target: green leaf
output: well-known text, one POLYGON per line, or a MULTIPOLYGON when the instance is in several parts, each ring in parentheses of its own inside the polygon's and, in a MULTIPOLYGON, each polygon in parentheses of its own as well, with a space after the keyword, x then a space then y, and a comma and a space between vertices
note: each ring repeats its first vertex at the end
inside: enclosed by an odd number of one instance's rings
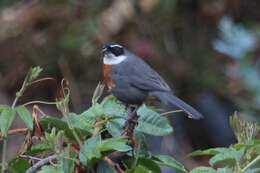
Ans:
POLYGON ((183 165, 172 157, 167 155, 158 155, 153 157, 157 158, 154 161, 158 164, 162 166, 166 166, 172 168, 174 168, 178 170, 186 173, 187 172, 188 172, 183 165))
POLYGON ((144 167, 140 165, 139 165, 134 169, 133 173, 150 173, 152 172, 148 170, 144 167))
POLYGON ((140 116, 138 120, 138 125, 136 129, 137 130, 151 135, 158 136, 162 136, 171 134, 173 131, 173 129, 168 120, 168 119, 162 116, 160 116, 160 114, 150 109, 145 106, 142 106, 142 107, 138 109, 137 114, 140 116))
POLYGON ((85 130, 91 133, 95 130, 93 130, 94 123, 90 123, 83 120, 81 116, 74 113, 69 113, 68 117, 70 121, 74 128, 76 128, 80 129, 85 130))
POLYGON ((29 74, 29 79, 28 79, 30 82, 36 79, 42 71, 42 68, 40 66, 36 66, 36 67, 31 68, 29 74))
POLYGON ((5 109, 11 108, 7 105, 0 105, 0 113, 5 109))
POLYGON ((250 169, 248 169, 244 172, 247 173, 260 173, 260 168, 254 168, 250 169))
POLYGON ((20 159, 22 158, 16 158, 12 160, 8 163, 8 170, 12 173, 23 173, 31 166, 28 160, 20 159))
POLYGON ((84 142, 84 144, 83 148, 80 149, 80 156, 79 154, 80 161, 82 164, 87 165, 88 162, 95 158, 99 159, 100 157, 101 159, 101 153, 99 149, 99 147, 101 143, 101 137, 102 136, 98 135, 97 136, 90 138, 84 142))
POLYGON ((216 172, 219 173, 233 173, 234 172, 233 169, 226 167, 222 168, 218 168, 216 172))
POLYGON ((25 106, 18 106, 20 107, 16 107, 16 110, 18 114, 24 122, 29 129, 32 130, 33 130, 33 119, 31 114, 25 106))
POLYGON ((97 173, 117 173, 115 169, 105 161, 102 160, 98 162, 97 167, 97 173))
POLYGON ((77 157, 77 153, 76 153, 72 151, 70 151, 70 147, 67 147, 65 152, 62 155, 62 169, 64 173, 73 173, 75 165, 75 161, 77 157))
POLYGON ((193 156, 191 157, 198 156, 213 155, 215 155, 219 153, 223 153, 229 150, 228 148, 220 147, 218 148, 214 148, 203 150, 197 150, 189 154, 189 156, 193 156))
POLYGON ((100 104, 96 103, 97 104, 92 105, 89 109, 80 114, 80 116, 83 116, 87 118, 94 118, 102 116, 104 114, 102 106, 100 104))
POLYGON ((229 148, 227 151, 220 153, 217 154, 209 160, 210 165, 213 166, 219 165, 223 166, 227 166, 231 167, 236 165, 236 162, 240 162, 239 161, 243 155, 244 154, 244 150, 242 149, 243 150, 238 150, 238 151, 232 148, 229 148))
POLYGON ((218 172, 214 169, 210 167, 198 167, 189 172, 192 173, 216 173, 218 172))
POLYGON ((110 138, 102 141, 101 145, 99 147, 100 150, 103 151, 115 150, 117 151, 124 152, 128 151, 132 149, 129 145, 126 145, 127 139, 123 137, 113 137, 115 138, 110 138))
POLYGON ((5 109, 4 109, 1 114, 0 117, 0 124, 1 132, 4 138, 5 136, 6 138, 9 129, 11 126, 14 120, 16 113, 17 112, 13 109, 9 107, 5 109))
POLYGON ((132 169, 129 169, 124 172, 126 173, 153 173, 145 167, 141 165, 138 165, 138 166, 132 169))
POLYGON ((29 151, 26 152, 26 154, 31 155, 33 155, 44 152, 49 151, 52 149, 52 146, 48 143, 45 141, 44 142, 34 145, 33 144, 29 151))
POLYGON ((120 117, 126 119, 128 115, 128 113, 125 106, 123 104, 119 103, 119 102, 116 98, 112 96, 109 96, 105 98, 101 104, 103 108, 103 110, 105 114, 106 115, 110 117, 118 117, 118 118, 120 117))
POLYGON ((43 166, 40 172, 39 170, 39 173, 64 173, 60 165, 56 165, 58 166, 43 166))
POLYGON ((153 172, 154 173, 161 173, 161 170, 157 163, 151 159, 147 158, 139 158, 138 161, 138 165, 141 165, 147 169, 153 172))
MULTIPOLYGON (((44 129, 48 129, 50 127, 54 127, 58 129, 58 130, 62 130, 64 131, 66 136, 71 139, 74 139, 74 136, 71 130, 68 126, 67 122, 61 119, 55 117, 49 116, 45 116, 41 119, 40 123, 43 128, 44 129)), ((81 139, 82 138, 83 138, 90 135, 92 133, 85 129, 77 128, 76 126, 75 130, 81 139)))
POLYGON ((106 123, 106 127, 109 133, 113 136, 120 136, 123 130, 124 125, 128 115, 128 113, 125 106, 117 101, 115 97, 111 96, 109 96, 105 98, 101 104, 103 107, 103 109, 105 116, 109 118, 109 120, 107 124, 106 123))

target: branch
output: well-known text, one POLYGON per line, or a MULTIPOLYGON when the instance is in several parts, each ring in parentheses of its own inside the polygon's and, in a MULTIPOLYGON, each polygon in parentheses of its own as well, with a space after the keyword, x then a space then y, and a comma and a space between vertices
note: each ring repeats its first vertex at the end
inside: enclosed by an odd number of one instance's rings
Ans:
POLYGON ((43 159, 35 164, 31 167, 28 169, 27 169, 25 173, 34 173, 43 166, 51 162, 57 158, 57 157, 56 155, 52 155, 48 157, 43 159))
MULTIPOLYGON (((8 131, 8 135, 14 135, 20 133, 24 133, 28 131, 28 128, 20 128, 18 129, 13 129, 8 131)), ((0 131, 0 139, 2 137, 2 133, 0 131)))
MULTIPOLYGON (((122 134, 122 136, 126 136, 127 137, 133 142, 134 142, 133 139, 134 132, 135 126, 136 126, 138 122, 138 118, 139 118, 137 114, 137 109, 138 111, 139 107, 140 106, 136 107, 129 113, 128 118, 125 123, 125 128, 122 134)), ((129 109, 131 110, 131 108, 129 109)))
POLYGON ((242 172, 244 172, 249 168, 259 161, 260 159, 260 155, 259 155, 246 166, 242 169, 242 172))
POLYGON ((27 155, 19 155, 19 157, 30 160, 42 161, 43 159, 40 158, 27 155))

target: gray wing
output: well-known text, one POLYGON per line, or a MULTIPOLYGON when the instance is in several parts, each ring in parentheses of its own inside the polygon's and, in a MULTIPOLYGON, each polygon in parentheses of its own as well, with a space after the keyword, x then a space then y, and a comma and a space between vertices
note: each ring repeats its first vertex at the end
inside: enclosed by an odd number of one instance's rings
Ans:
POLYGON ((171 91, 170 87, 167 84, 159 74, 154 70, 145 62, 141 59, 132 54, 128 52, 128 54, 130 54, 131 58, 129 61, 133 61, 131 63, 133 66, 130 68, 128 68, 132 70, 128 72, 129 76, 128 76, 130 84, 135 87, 143 90, 152 91, 171 91))

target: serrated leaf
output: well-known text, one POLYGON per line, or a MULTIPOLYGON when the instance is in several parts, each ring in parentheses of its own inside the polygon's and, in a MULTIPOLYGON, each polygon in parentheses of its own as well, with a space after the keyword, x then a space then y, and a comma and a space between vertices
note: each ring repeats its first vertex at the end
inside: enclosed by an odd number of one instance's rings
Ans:
POLYGON ((2 135, 5 137, 7 136, 8 131, 12 124, 14 120, 16 113, 17 112, 13 109, 9 107, 5 109, 1 112, 0 119, 0 126, 2 135))
POLYGON ((74 128, 76 128, 80 129, 85 130, 91 133, 93 132, 93 129, 94 123, 87 122, 83 119, 82 118, 81 116, 74 113, 69 113, 68 117, 70 121, 70 122, 74 128))
POLYGON ((136 129, 137 130, 142 132, 148 134, 156 136, 162 136, 171 134, 173 131, 173 129, 168 120, 168 119, 162 116, 160 116, 160 114, 150 109, 145 106, 142 106, 142 107, 138 109, 137 114, 140 116, 138 120, 138 125, 136 129))
POLYGON ((167 155, 158 155, 153 157, 157 158, 155 159, 157 160, 153 160, 157 163, 162 166, 166 166, 172 168, 173 168, 186 173, 187 172, 188 172, 183 165, 172 157, 167 155))
POLYGON ((198 156, 202 156, 211 155, 215 155, 219 153, 223 153, 229 150, 228 148, 220 147, 218 148, 212 148, 204 150, 197 150, 189 154, 189 156, 193 156, 191 157, 198 156))
POLYGON ((24 122, 29 129, 32 130, 33 130, 33 119, 31 114, 25 106, 18 106, 20 107, 16 107, 16 110, 18 114, 24 122))
POLYGON ((113 137, 115 138, 110 138, 102 141, 101 145, 99 147, 100 150, 103 151, 115 150, 117 151, 124 152, 128 151, 132 149, 129 145, 126 144, 127 140, 126 138, 122 137, 113 137))
POLYGON ((25 160, 20 158, 16 158, 12 160, 8 163, 8 170, 12 173, 24 173, 29 167, 30 169, 31 164, 30 166, 29 160, 25 160))
POLYGON ((99 149, 99 147, 101 143, 101 136, 99 135, 95 136, 91 138, 90 138, 84 142, 84 144, 83 148, 80 149, 80 153, 79 158, 80 156, 80 162, 85 165, 87 165, 88 162, 95 158, 99 158, 101 157, 101 153, 99 149))
POLYGON ((117 173, 115 169, 105 161, 102 160, 98 162, 97 167, 97 173, 117 173))
POLYGON ((110 117, 121 117, 125 119, 127 118, 128 114, 128 113, 125 106, 124 105, 119 103, 116 98, 112 96, 108 96, 108 97, 104 99, 104 100, 101 104, 103 108, 103 110, 105 114, 106 115, 110 117))
POLYGON ((217 154, 209 160, 210 165, 213 166, 219 165, 224 166, 228 166, 230 167, 235 166, 236 162, 240 162, 239 161, 243 155, 244 154, 244 150, 240 150, 238 151, 232 148, 229 148, 227 151, 220 153, 217 154))
POLYGON ((109 120, 107 124, 106 122, 106 127, 109 133, 113 136, 120 136, 123 130, 124 125, 128 115, 128 113, 125 106, 117 101, 115 97, 111 96, 109 96, 105 98, 101 104, 103 108, 104 114, 105 116, 109 118, 109 120))
POLYGON ((214 169, 210 167, 198 167, 193 169, 191 169, 193 170, 189 172, 191 173, 216 173, 218 172, 214 169))

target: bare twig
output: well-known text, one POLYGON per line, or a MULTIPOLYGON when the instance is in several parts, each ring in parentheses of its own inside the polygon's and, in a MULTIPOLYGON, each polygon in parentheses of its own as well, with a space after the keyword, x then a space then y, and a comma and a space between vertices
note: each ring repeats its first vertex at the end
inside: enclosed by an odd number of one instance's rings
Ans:
POLYGON ((122 134, 122 136, 124 136, 129 137, 130 141, 131 139, 133 143, 133 137, 135 126, 136 126, 138 122, 138 118, 137 111, 139 107, 135 107, 134 110, 131 111, 131 108, 129 112, 128 118, 125 123, 125 128, 122 134))
POLYGON ((43 159, 31 156, 27 155, 19 155, 19 157, 30 160, 42 161, 43 159))
MULTIPOLYGON (((18 129, 13 129, 8 131, 8 135, 14 135, 20 133, 24 133, 28 131, 28 128, 20 128, 18 129)), ((0 131, 0 139, 2 137, 2 133, 0 131)))
POLYGON ((28 169, 27 169, 25 173, 34 173, 43 166, 51 162, 57 158, 57 157, 56 155, 52 155, 48 157, 43 159, 35 164, 31 167, 28 169))
POLYGON ((53 78, 49 77, 45 77, 47 78, 42 78, 34 81, 29 84, 32 85, 36 83, 43 82, 41 81, 51 80, 57 83, 57 80, 53 78))

